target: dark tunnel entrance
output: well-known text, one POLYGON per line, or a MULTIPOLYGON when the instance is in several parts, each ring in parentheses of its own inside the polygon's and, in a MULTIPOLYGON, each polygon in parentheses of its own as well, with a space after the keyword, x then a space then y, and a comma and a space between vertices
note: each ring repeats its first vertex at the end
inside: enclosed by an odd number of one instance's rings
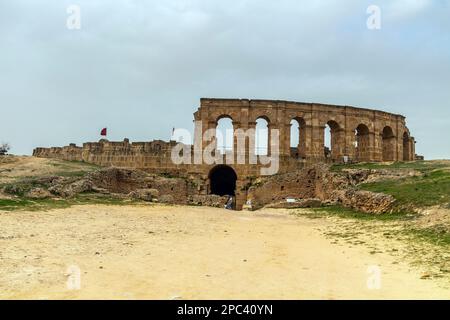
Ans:
POLYGON ((219 165, 210 170, 209 174, 210 186, 210 193, 221 196, 227 195, 231 196, 235 196, 237 176, 235 172, 231 167, 224 165, 219 165))

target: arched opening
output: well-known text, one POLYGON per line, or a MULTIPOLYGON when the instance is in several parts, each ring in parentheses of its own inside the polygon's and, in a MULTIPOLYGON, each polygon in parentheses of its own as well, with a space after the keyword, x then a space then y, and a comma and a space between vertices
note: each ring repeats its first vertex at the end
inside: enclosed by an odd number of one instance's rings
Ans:
POLYGON ((408 132, 405 132, 403 135, 403 161, 409 161, 411 160, 410 153, 411 153, 410 146, 410 138, 408 132))
POLYGON ((338 159, 339 155, 339 136, 340 128, 337 122, 332 120, 327 122, 325 126, 324 133, 324 152, 325 158, 334 160, 338 159))
POLYGON ((382 132, 382 157, 383 161, 394 161, 395 159, 395 137, 392 128, 388 126, 385 126, 382 132))
POLYGON ((268 124, 269 124, 267 120, 263 118, 259 118, 256 120, 255 137, 255 154, 258 155, 268 155, 269 137, 269 131, 268 124))
POLYGON ((215 135, 216 139, 217 149, 220 153, 224 154, 227 152, 233 151, 234 140, 233 121, 230 116, 223 116, 218 119, 216 127, 216 131, 215 135))
POLYGON ((306 142, 305 131, 306 127, 305 122, 302 118, 295 117, 290 122, 290 143, 291 155, 295 158, 303 158, 305 154, 305 140, 306 142))
POLYGON ((358 125, 355 131, 355 151, 356 160, 359 161, 368 161, 370 158, 369 150, 370 142, 369 130, 367 126, 363 124, 359 124, 361 125, 358 125))
POLYGON ((224 165, 218 165, 211 169, 209 174, 210 186, 210 194, 213 194, 221 196, 227 195, 231 196, 235 196, 237 176, 234 170, 230 166, 224 165))

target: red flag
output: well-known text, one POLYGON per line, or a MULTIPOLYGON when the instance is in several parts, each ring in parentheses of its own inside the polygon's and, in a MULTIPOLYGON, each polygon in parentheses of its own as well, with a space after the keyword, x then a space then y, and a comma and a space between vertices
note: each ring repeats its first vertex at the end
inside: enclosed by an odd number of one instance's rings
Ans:
POLYGON ((104 128, 102 129, 100 134, 102 135, 100 136, 106 136, 107 134, 107 128, 104 128))

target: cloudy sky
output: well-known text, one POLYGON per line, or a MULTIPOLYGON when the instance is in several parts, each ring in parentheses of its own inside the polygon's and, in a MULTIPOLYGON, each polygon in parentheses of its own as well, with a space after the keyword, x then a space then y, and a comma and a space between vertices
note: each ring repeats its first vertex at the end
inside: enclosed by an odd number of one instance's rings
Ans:
POLYGON ((126 137, 133 141, 147 141, 156 138, 168 140, 173 127, 192 128, 192 114, 198 106, 200 97, 277 99, 350 105, 380 109, 405 115, 410 129, 418 141, 416 151, 430 158, 450 158, 450 0, 407 0, 385 1, 338 0, 334 1, 262 0, 225 1, 221 0, 120 0, 116 1, 84 0, 0 0, 0 141, 9 142, 15 154, 30 154, 35 146, 59 146, 98 140, 100 128, 109 127, 109 140, 121 140, 126 137), (81 30, 67 29, 67 7, 75 3, 81 10, 81 30), (367 8, 373 4, 381 8, 381 30, 367 29, 367 8))

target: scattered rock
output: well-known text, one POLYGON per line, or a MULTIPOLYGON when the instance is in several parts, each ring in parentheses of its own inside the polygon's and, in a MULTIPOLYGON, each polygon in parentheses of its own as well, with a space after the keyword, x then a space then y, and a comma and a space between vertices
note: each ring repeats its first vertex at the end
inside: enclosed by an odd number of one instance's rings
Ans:
POLYGON ((208 195, 193 195, 188 197, 188 202, 190 205, 203 206, 215 207, 220 208, 224 208, 225 205, 228 199, 228 196, 208 195))
POLYGON ((24 196, 31 199, 46 199, 52 197, 52 195, 49 191, 42 188, 35 188, 33 189, 32 189, 24 196))
POLYGON ((342 172, 345 173, 352 184, 355 185, 362 183, 369 183, 376 182, 384 180, 393 180, 405 178, 410 177, 418 177, 424 175, 420 171, 409 169, 343 169, 342 172))
POLYGON ((49 188, 49 191, 53 194, 61 196, 65 198, 71 198, 75 196, 80 193, 91 191, 92 191, 93 187, 93 184, 91 180, 87 179, 80 179, 80 180, 67 184, 57 184, 49 188))
POLYGON ((133 199, 136 199, 145 201, 150 202, 158 199, 159 193, 159 191, 155 189, 138 189, 133 191, 128 195, 128 196, 133 199))
POLYGON ((349 189, 350 190, 343 191, 339 193, 338 200, 343 206, 367 213, 380 214, 388 212, 392 207, 395 202, 395 198, 390 195, 368 191, 363 191, 359 190, 349 189))
POLYGON ((369 176, 373 174, 373 170, 349 170, 344 173, 330 171, 328 164, 315 164, 300 170, 293 172, 258 179, 258 183, 249 186, 247 204, 254 210, 267 206, 273 208, 294 208, 317 207, 323 205, 328 205, 339 204, 343 206, 364 212, 377 214, 389 212, 392 208, 395 200, 392 196, 384 194, 357 190, 355 185, 367 180, 369 176), (289 198, 294 199, 304 199, 289 202, 285 200, 289 198))
POLYGON ((158 200, 159 200, 160 203, 171 204, 175 204, 175 200, 173 196, 171 195, 166 194, 161 196, 160 196, 158 200))
POLYGON ((425 272, 421 275, 420 279, 427 279, 431 278, 431 274, 429 272, 425 272))

